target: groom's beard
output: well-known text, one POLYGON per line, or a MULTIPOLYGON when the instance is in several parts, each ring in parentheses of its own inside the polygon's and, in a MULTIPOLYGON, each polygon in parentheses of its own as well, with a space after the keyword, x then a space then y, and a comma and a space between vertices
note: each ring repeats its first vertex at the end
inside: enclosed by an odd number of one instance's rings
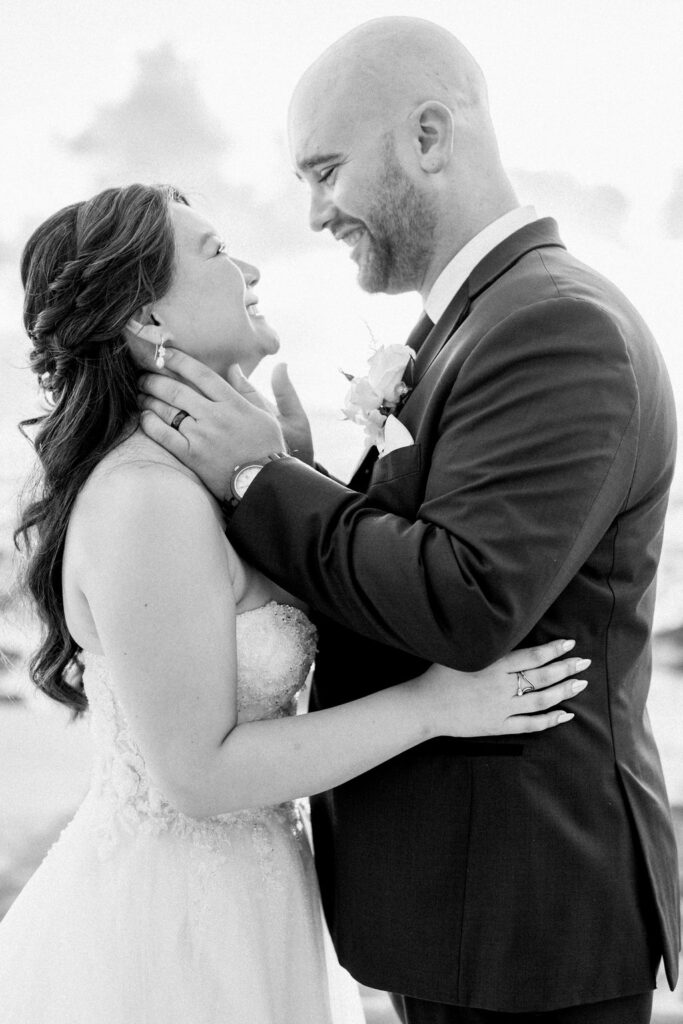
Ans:
POLYGON ((424 195, 420 193, 389 152, 384 174, 377 184, 376 205, 367 213, 365 247, 358 264, 358 284, 367 292, 399 293, 419 288, 431 258, 436 220, 436 213, 424 195))

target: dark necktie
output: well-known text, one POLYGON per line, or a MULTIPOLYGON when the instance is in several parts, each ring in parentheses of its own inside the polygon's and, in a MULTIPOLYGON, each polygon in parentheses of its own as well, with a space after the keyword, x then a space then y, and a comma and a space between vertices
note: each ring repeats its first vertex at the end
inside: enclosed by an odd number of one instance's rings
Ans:
POLYGON ((413 348, 417 354, 422 344, 432 329, 433 323, 426 313, 423 313, 417 323, 412 330, 406 342, 406 344, 413 348))
MULTIPOLYGON (((423 343, 431 331, 434 325, 428 315, 424 311, 420 318, 412 330, 405 344, 414 349, 416 356, 423 343)), ((407 366, 403 376, 403 381, 410 389, 414 384, 414 371, 415 359, 411 359, 407 366)))

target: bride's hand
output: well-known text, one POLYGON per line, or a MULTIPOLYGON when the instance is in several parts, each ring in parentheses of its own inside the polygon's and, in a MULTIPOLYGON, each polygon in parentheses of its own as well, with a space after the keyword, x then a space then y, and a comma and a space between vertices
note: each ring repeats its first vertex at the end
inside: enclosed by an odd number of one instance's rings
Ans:
POLYGON ((591 660, 572 657, 553 662, 566 652, 567 641, 558 640, 538 647, 516 650, 479 672, 465 673, 435 664, 415 680, 427 705, 427 715, 434 735, 461 737, 504 735, 542 731, 572 719, 574 715, 561 709, 552 710, 556 705, 577 695, 587 686, 587 681, 574 677, 588 667, 591 660), (519 696, 517 690, 527 688, 530 683, 534 689, 519 696))

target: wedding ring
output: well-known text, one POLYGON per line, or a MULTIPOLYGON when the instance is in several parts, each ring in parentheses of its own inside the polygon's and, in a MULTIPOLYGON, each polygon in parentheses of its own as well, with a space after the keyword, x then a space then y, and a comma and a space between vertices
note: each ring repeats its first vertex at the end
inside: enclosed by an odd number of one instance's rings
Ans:
POLYGON ((517 680, 517 689, 515 695, 519 697, 535 690, 533 683, 529 680, 524 671, 521 670, 516 672, 517 680), (522 681, 526 682, 526 686, 522 686, 522 681))
POLYGON ((172 428, 179 431, 181 423, 190 415, 185 410, 180 410, 173 419, 171 423, 172 428))

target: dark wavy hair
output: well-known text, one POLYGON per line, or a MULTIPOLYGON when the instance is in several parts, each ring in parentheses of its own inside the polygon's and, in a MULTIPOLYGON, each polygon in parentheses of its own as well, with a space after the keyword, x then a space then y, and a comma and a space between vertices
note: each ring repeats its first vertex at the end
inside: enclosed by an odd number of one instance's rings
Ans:
POLYGON ((173 276, 176 249, 169 205, 174 201, 188 204, 184 196, 173 187, 136 185, 104 190, 91 199, 63 208, 40 225, 27 242, 21 258, 21 280, 25 291, 24 325, 33 344, 29 363, 46 395, 49 411, 43 416, 21 422, 20 429, 38 427, 33 443, 39 460, 39 478, 21 513, 14 544, 27 550, 24 582, 37 607, 44 629, 41 645, 29 662, 30 676, 39 689, 79 714, 88 706, 82 683, 81 648, 69 633, 65 618, 61 577, 66 531, 76 496, 97 463, 138 426, 137 383, 139 372, 128 349, 123 330, 129 319, 168 290, 173 276))

